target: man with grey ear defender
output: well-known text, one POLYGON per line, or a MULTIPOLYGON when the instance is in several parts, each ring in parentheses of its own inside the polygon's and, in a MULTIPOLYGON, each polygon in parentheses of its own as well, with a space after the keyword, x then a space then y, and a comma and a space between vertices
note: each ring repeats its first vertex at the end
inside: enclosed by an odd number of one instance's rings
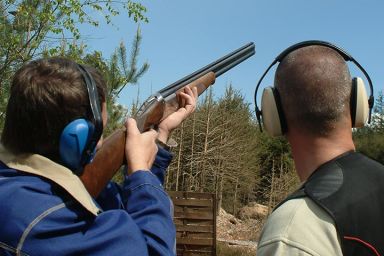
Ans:
POLYGON ((259 122, 267 133, 273 136, 284 135, 290 144, 297 174, 302 182, 301 187, 277 206, 269 217, 261 234, 257 252, 257 256, 272 255, 384 255, 384 222, 382 217, 384 212, 384 166, 377 162, 355 151, 355 146, 352 139, 352 127, 362 127, 370 116, 374 101, 372 83, 367 73, 356 60, 342 49, 330 43, 322 41, 306 41, 294 45, 282 52, 268 68, 258 83, 255 92, 255 103, 258 89, 263 78, 272 66, 279 63, 275 73, 274 86, 265 88, 261 100, 261 110, 257 105, 256 112, 259 122), (358 77, 351 77, 346 61, 352 61, 362 72, 368 81, 371 95, 367 96, 363 80, 358 77))

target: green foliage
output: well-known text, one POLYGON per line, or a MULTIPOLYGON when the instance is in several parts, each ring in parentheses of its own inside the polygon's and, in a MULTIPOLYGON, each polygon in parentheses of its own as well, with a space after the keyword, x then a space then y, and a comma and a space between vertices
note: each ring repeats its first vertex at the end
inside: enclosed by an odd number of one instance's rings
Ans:
POLYGON ((131 0, 121 1, 116 1, 108 0, 104 1, 56 0, 43 1, 35 0, 6 0, 0 2, 0 32, 1 30, 0 44, 0 129, 3 125, 4 113, 7 100, 9 96, 9 89, 12 75, 25 62, 40 56, 67 56, 77 60, 83 55, 86 46, 81 43, 81 35, 79 29, 79 24, 86 24, 97 27, 99 25, 100 19, 110 23, 113 16, 119 15, 121 10, 127 11, 128 15, 136 22, 142 21, 147 22, 148 20, 145 16, 146 8, 139 3, 131 0), (97 13, 102 15, 95 15, 97 13))
POLYGON ((357 150, 358 151, 383 164, 384 164, 384 133, 371 132, 364 135, 360 134, 355 136, 354 138, 357 150))
POLYGON ((142 38, 140 28, 138 28, 132 44, 130 57, 128 62, 127 57, 127 51, 125 46, 121 41, 120 45, 112 56, 111 59, 109 69, 111 72, 107 74, 108 80, 112 82, 110 82, 110 88, 109 94, 114 98, 119 95, 123 88, 128 84, 136 84, 141 77, 148 71, 149 67, 149 63, 145 62, 139 69, 137 66, 137 61, 140 51, 140 46, 142 38))
POLYGON ((384 92, 380 91, 375 103, 374 112, 372 116, 371 125, 361 128, 354 130, 353 136, 357 151, 358 151, 370 157, 383 164, 384 164, 384 100, 383 93, 384 92))
POLYGON ((121 127, 124 119, 128 111, 125 107, 117 103, 117 98, 124 87, 129 84, 136 84, 149 68, 149 64, 146 62, 140 67, 138 67, 138 57, 140 53, 141 35, 139 27, 138 29, 132 43, 131 52, 128 60, 127 55, 127 49, 122 41, 119 46, 108 61, 104 59, 101 53, 97 51, 91 54, 87 54, 80 62, 84 62, 89 65, 94 67, 100 71, 105 79, 107 84, 107 98, 108 120, 108 125, 103 134, 107 136, 115 130, 121 127))
POLYGON ((373 120, 372 121, 373 127, 372 127, 374 131, 379 133, 384 134, 384 98, 383 91, 380 91, 376 100, 374 108, 373 120))

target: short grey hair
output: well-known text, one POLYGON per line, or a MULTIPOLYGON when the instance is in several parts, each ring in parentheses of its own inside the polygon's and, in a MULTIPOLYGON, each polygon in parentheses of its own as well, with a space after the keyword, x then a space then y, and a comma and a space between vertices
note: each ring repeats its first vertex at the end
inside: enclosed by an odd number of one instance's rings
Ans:
POLYGON ((327 136, 333 129, 337 127, 338 122, 349 113, 351 86, 352 81, 348 67, 342 56, 336 51, 328 47, 322 46, 308 46, 296 50, 288 54, 279 65, 276 71, 274 84, 280 96, 284 114, 287 121, 288 130, 293 127, 314 135, 327 136))

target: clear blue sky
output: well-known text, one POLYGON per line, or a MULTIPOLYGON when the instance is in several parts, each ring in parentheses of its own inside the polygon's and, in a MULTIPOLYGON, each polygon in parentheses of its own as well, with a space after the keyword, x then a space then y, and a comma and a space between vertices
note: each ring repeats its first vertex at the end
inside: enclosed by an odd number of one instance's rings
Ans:
MULTIPOLYGON (((150 63, 150 69, 140 81, 140 96, 142 100, 154 92, 252 40, 256 46, 256 54, 249 59, 217 79, 214 92, 216 96, 221 96, 226 85, 230 83, 243 94, 248 102, 253 103, 253 95, 256 83, 266 68, 280 52, 289 46, 300 41, 314 39, 329 41, 345 49, 368 71, 374 84, 376 96, 379 90, 383 90, 384 78, 383 70, 384 46, 384 2, 379 0, 344 0, 340 1, 322 0, 268 0, 192 0, 188 1, 174 0, 146 0, 141 3, 148 8, 147 15, 149 22, 140 24, 143 38, 141 49, 140 64, 145 60, 150 63)), ((123 15, 114 20, 115 27, 103 25, 95 29, 83 29, 83 35, 94 37, 86 42, 90 49, 102 51, 105 57, 109 57, 122 40, 129 48, 138 25, 123 15)), ((136 97, 137 87, 123 89, 119 102, 128 106, 136 97)), ((273 84, 273 72, 271 72, 262 85, 267 86, 273 84)), ((352 76, 364 76, 351 65, 352 76)))

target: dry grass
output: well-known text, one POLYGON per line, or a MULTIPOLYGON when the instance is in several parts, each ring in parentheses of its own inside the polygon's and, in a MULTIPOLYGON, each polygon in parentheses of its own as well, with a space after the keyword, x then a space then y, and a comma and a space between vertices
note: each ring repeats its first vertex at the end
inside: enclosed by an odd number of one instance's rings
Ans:
POLYGON ((224 256, 255 256, 256 252, 254 248, 243 247, 235 246, 230 246, 225 243, 218 242, 217 245, 217 255, 224 256))

